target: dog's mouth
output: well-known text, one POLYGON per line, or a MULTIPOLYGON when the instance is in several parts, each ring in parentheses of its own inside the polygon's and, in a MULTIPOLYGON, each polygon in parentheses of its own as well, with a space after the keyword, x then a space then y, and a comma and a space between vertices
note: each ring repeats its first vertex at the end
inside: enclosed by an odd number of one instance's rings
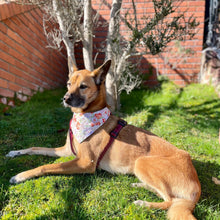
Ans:
POLYGON ((85 101, 83 97, 78 96, 78 95, 71 94, 69 95, 65 95, 63 99, 63 103, 65 107, 71 107, 80 108, 84 106, 85 105, 85 101))

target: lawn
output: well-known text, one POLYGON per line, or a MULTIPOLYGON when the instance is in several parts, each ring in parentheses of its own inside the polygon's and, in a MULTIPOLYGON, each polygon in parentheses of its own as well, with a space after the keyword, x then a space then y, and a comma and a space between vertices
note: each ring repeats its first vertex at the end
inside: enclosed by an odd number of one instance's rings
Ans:
MULTIPOLYGON (((130 187, 131 183, 139 181, 132 175, 113 175, 99 170, 93 175, 80 175, 62 176, 55 175, 36 178, 17 185, 9 185, 9 178, 20 172, 44 164, 70 160, 74 157, 64 158, 51 158, 43 156, 24 156, 13 158, 4 157, 9 151, 33 146, 50 147, 58 147, 64 144, 69 121, 72 115, 69 109, 64 108, 61 103, 61 99, 65 92, 65 88, 36 94, 31 100, 10 110, 7 115, 0 114, 0 215, 1 219, 98 219, 166 219, 166 211, 154 210, 135 206, 132 202, 138 199, 152 201, 161 201, 156 195, 144 189, 130 187)), ((211 180, 213 176, 220 178, 220 148, 219 139, 220 117, 220 101, 213 88, 205 85, 193 84, 182 89, 169 82, 165 82, 155 90, 136 90, 128 95, 123 93, 121 97, 121 110, 120 115, 130 123, 149 130, 180 148, 188 151, 191 155, 202 186, 202 196, 194 212, 195 216, 200 220, 220 220, 220 186, 215 185, 211 180)))

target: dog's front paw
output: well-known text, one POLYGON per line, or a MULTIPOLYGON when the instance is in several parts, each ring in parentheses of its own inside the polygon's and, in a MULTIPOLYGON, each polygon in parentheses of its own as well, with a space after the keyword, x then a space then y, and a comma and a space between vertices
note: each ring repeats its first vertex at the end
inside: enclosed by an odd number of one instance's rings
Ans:
POLYGON ((25 181, 26 179, 27 178, 23 177, 22 173, 21 173, 17 174, 17 175, 12 177, 9 182, 12 184, 15 184, 20 183, 25 181))
POLYGON ((11 151, 5 156, 8 157, 13 157, 11 158, 21 155, 21 152, 19 151, 11 151))

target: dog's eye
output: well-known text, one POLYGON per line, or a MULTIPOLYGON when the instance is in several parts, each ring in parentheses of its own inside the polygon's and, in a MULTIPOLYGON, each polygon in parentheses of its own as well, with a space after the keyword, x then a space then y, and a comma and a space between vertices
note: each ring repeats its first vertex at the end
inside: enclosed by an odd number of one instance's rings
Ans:
POLYGON ((84 84, 81 84, 80 87, 80 89, 84 89, 88 88, 88 86, 84 84))
POLYGON ((69 81, 67 84, 68 87, 72 85, 71 84, 69 81))

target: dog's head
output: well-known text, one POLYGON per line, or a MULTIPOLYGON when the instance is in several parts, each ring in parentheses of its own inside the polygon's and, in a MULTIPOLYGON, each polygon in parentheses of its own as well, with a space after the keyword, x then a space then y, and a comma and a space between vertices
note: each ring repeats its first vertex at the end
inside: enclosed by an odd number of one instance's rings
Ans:
POLYGON ((106 102, 105 83, 105 79, 111 64, 111 60, 107 60, 103 65, 91 72, 85 69, 83 70, 78 70, 73 72, 69 74, 69 79, 67 85, 68 90, 63 99, 64 106, 71 108, 72 112, 81 112, 83 113, 88 112, 92 112, 97 111, 107 106, 106 102))

